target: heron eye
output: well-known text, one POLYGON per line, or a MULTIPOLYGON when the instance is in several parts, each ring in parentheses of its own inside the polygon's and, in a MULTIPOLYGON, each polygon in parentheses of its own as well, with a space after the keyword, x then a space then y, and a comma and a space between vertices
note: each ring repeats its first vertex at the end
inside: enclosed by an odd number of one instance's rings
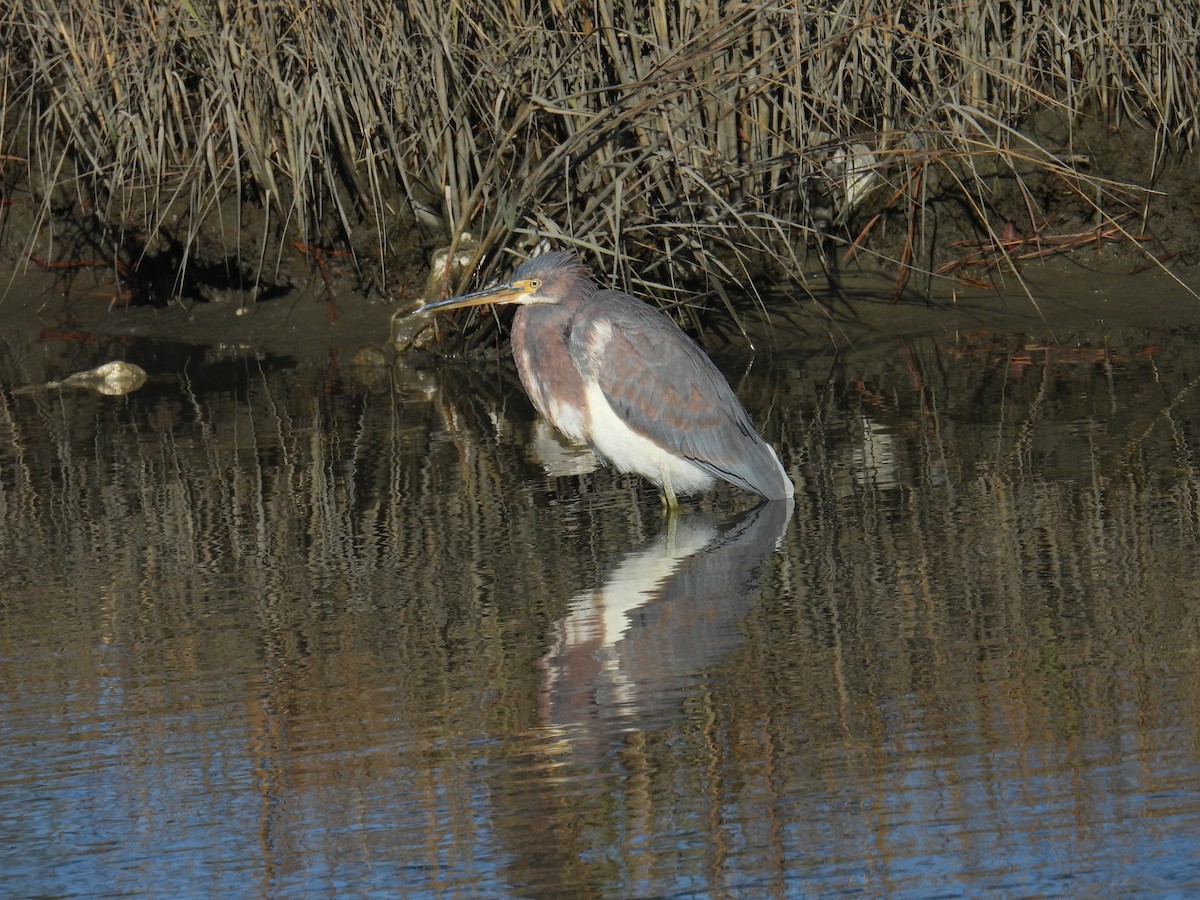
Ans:
POLYGON ((535 278, 528 281, 528 285, 531 290, 538 290, 541 286, 542 283, 541 279, 535 278))

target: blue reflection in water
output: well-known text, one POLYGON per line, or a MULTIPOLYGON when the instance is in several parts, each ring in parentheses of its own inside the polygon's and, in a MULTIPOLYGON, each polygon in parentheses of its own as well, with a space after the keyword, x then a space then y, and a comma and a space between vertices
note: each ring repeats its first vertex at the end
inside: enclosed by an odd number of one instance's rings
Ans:
POLYGON ((774 408, 797 485, 796 511, 735 511, 731 493, 708 498, 665 533, 656 499, 620 476, 539 444, 517 388, 500 376, 409 393, 386 380, 363 387, 324 365, 306 373, 246 363, 235 386, 165 383, 126 399, 0 395, 0 894, 7 896, 677 896, 1186 895, 1200 885, 1197 713, 1200 543, 1196 473, 1195 334, 1179 334, 1142 373, 1130 362, 1094 393, 1071 361, 1014 375, 971 359, 959 368, 936 342, 908 345, 902 366, 881 352, 838 383, 869 382, 862 390, 807 390, 802 367, 783 368, 774 408))
MULTIPOLYGON (((3 868, 0 883, 6 896, 150 896, 194 893, 202 884, 236 892, 258 869, 257 854, 246 854, 258 805, 254 792, 253 759, 245 754, 245 705, 228 699, 242 696, 245 685, 224 680, 196 686, 195 709, 163 708, 164 685, 139 685, 113 676, 91 685, 61 681, 62 693, 24 695, 24 708, 6 701, 0 714, 7 724, 2 770, 7 847, 20 847, 3 868)), ((78 662, 63 653, 54 661, 67 669, 78 662)))

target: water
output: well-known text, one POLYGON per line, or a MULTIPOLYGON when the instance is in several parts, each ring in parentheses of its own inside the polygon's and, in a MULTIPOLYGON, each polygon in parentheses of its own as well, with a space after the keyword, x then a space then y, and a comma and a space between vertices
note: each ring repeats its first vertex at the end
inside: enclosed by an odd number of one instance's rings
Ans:
POLYGON ((511 373, 488 361, 423 370, 356 367, 339 354, 299 359, 161 343, 0 345, 0 895, 45 897, 210 896, 680 897, 1185 895, 1200 889, 1200 621, 1199 332, 1178 327, 1110 329, 1053 349, 1023 333, 936 333, 835 352, 823 341, 796 353, 720 359, 798 484, 794 508, 722 490, 668 526, 652 488, 587 464, 540 428, 511 373), (104 361, 117 354, 143 363, 151 380, 130 397, 13 389, 104 361))

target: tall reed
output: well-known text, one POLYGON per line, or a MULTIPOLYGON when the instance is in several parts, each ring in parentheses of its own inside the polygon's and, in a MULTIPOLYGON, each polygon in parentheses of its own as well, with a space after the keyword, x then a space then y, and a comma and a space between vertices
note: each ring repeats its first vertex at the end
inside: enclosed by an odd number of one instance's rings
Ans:
POLYGON ((616 277, 666 296, 683 283, 741 281, 761 266, 798 274, 806 247, 831 241, 873 252, 873 225, 894 217, 904 235, 901 264, 930 253, 932 200, 949 195, 985 236, 1019 214, 1036 230, 1048 216, 1039 195, 1068 196, 1102 223, 1144 203, 1146 192, 1089 173, 1069 127, 1091 118, 1150 129, 1160 151, 1145 163, 1144 184, 1167 155, 1195 149, 1199 130, 1200 6, 1166 0, 999 0, 949 5, 927 0, 803 0, 589 3, 477 0, 448 4, 362 0, 112 0, 0 0, 6 38, 0 47, 0 138, 6 194, 34 197, 45 239, 82 220, 92 243, 127 262, 172 244, 185 260, 231 247, 250 268, 270 268, 291 243, 349 246, 365 269, 384 269, 419 233, 427 245, 475 235, 483 276, 510 263, 499 250, 546 239, 571 242, 601 261, 616 277), (1066 127, 1062 142, 1036 138, 1031 117, 1049 112, 1066 127))

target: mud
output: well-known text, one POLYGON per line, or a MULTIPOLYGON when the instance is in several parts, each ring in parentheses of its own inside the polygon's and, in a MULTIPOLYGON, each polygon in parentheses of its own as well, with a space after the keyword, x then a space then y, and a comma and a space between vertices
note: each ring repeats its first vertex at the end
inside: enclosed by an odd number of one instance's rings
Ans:
MULTIPOLYGON (((1088 122, 1068 123, 1047 116, 1027 123, 1035 139, 1068 155, 1091 174, 1111 180, 1106 196, 1088 196, 1067 180, 1035 171, 1020 173, 1030 193, 1022 200, 997 194, 988 210, 997 234, 1003 233, 1010 259, 1003 261, 972 227, 972 216, 929 184, 931 217, 919 230, 912 271, 902 278, 904 228, 882 225, 872 232, 870 249, 847 261, 841 249, 822 262, 812 247, 806 273, 789 285, 756 284, 759 298, 741 297, 736 319, 718 305, 691 324, 709 348, 789 346, 821 335, 840 350, 870 344, 873 335, 927 332, 932 329, 1026 328, 1050 341, 1120 322, 1189 320, 1200 305, 1200 163, 1194 155, 1166 154, 1152 134, 1134 125, 1119 129, 1088 122), (1116 220, 1098 220, 1096 203, 1115 213, 1116 220)), ((0 326, 40 340, 144 337, 226 348, 231 352, 271 352, 303 355, 372 346, 390 353, 396 336, 402 345, 428 343, 427 323, 406 322, 402 315, 426 294, 436 236, 416 230, 388 236, 386 255, 315 249, 277 238, 276 251, 258 267, 245 261, 257 258, 262 233, 253 208, 242 209, 240 231, 209 235, 187 261, 169 243, 146 249, 136 273, 82 258, 61 258, 40 238, 28 204, 13 201, 3 208, 0 259, 0 326)), ((494 354, 501 333, 491 326, 475 341, 475 350, 494 354)), ((365 247, 381 245, 376 235, 362 238, 365 247)), ((56 252, 70 253, 67 241, 56 252)))
MULTIPOLYGON (((847 273, 835 294, 814 271, 807 290, 789 286, 763 290, 764 307, 747 304, 736 321, 725 315, 709 315, 698 338, 711 353, 773 352, 816 347, 844 354, 869 353, 878 343, 928 333, 1020 332, 1034 341, 1088 345, 1102 344, 1109 330, 1133 325, 1166 328, 1200 322, 1200 271, 1182 268, 1171 271, 1152 269, 1131 274, 1126 254, 1114 253, 1051 260, 1021 268, 1021 279, 997 277, 991 289, 944 283, 921 299, 911 295, 901 302, 891 302, 894 280, 886 273, 847 273)), ((82 347, 108 345, 117 359, 122 347, 141 339, 207 348, 207 353, 233 357, 264 354, 304 359, 329 357, 383 362, 397 355, 391 336, 434 325, 423 320, 405 319, 403 311, 418 304, 416 294, 396 302, 366 297, 347 287, 330 296, 321 284, 307 284, 283 297, 256 303, 174 301, 161 308, 115 306, 99 291, 103 285, 76 280, 68 293, 54 276, 36 270, 10 275, 0 307, 0 327, 6 340, 32 344, 72 343, 82 347)), ((490 357, 507 354, 507 339, 494 333, 475 350, 490 357)), ((428 352, 412 352, 412 360, 428 359, 428 352)), ((69 373, 48 371, 45 378, 60 378, 69 373)))

